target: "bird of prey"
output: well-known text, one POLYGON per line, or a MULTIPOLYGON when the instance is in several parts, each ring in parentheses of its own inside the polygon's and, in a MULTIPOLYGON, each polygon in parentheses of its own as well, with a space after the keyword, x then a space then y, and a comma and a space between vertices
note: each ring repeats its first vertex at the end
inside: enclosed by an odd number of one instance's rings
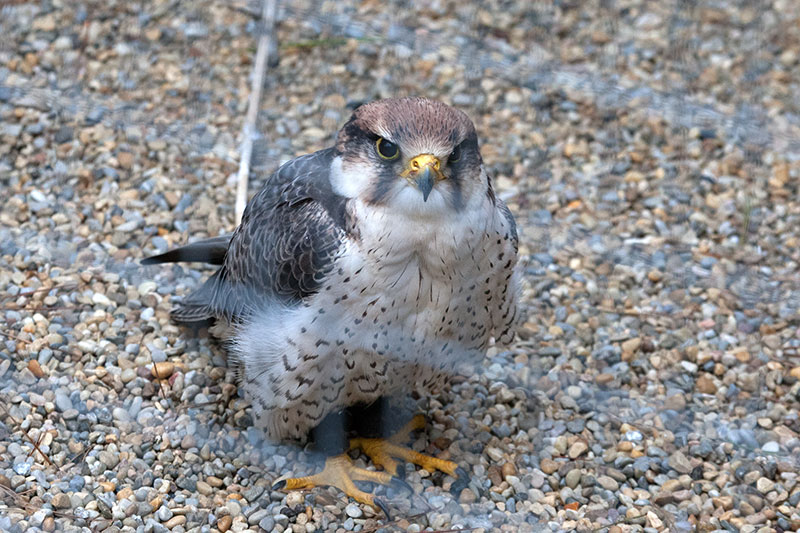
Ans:
MULTIPOLYGON (((389 484, 398 472, 397 458, 459 478, 467 475, 456 463, 420 454, 400 445, 400 441, 360 435, 349 442, 337 423, 355 427, 387 398, 415 391, 429 395, 441 387, 459 363, 485 353, 492 337, 501 344, 511 340, 517 312, 517 235, 513 216, 495 192, 483 165, 475 127, 466 114, 438 101, 416 97, 379 100, 358 107, 339 133, 333 147, 293 159, 280 167, 248 204, 241 223, 231 236, 212 238, 144 260, 145 264, 199 260, 222 266, 172 311, 175 320, 186 323, 222 320, 227 326, 231 356, 237 364, 244 393, 251 403, 255 422, 274 439, 303 439, 315 436, 343 454, 329 457, 322 472, 310 477, 281 480, 276 486, 290 489, 335 485, 357 501, 386 509, 381 500, 355 487, 353 480, 389 484), (355 468, 346 451, 360 447, 383 472, 355 468)), ((405 430, 419 428, 425 421, 416 416, 405 430)))

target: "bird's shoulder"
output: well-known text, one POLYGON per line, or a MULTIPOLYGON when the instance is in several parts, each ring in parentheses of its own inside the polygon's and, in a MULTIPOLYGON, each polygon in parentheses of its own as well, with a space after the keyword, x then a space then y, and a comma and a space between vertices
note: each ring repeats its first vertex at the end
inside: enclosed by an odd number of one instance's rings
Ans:
POLYGON ((334 192, 330 183, 330 167, 336 153, 332 148, 293 159, 281 166, 269 179, 266 185, 255 195, 246 208, 241 224, 234 233, 225 258, 222 276, 230 283, 246 288, 256 294, 283 299, 298 300, 315 293, 332 266, 335 258, 346 237, 346 198, 334 192))
POLYGON ((307 202, 316 202, 325 209, 334 222, 343 226, 346 198, 334 192, 330 180, 330 167, 337 154, 333 147, 292 159, 279 167, 270 177, 264 186, 249 202, 244 212, 241 226, 246 226, 262 218, 273 216, 283 208, 292 208, 307 202))

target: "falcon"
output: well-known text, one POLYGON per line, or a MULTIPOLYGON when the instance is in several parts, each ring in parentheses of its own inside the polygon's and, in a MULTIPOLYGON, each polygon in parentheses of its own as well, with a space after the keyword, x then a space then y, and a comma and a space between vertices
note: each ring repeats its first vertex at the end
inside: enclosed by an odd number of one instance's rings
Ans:
POLYGON ((357 501, 387 510, 384 501, 356 487, 353 480, 390 484, 398 479, 398 458, 454 477, 465 486, 466 473, 454 462, 420 454, 402 446, 404 434, 424 426, 424 417, 416 416, 396 435, 386 439, 385 400, 415 391, 424 396, 439 391, 460 364, 482 358, 493 337, 500 344, 511 340, 517 313, 517 235, 513 215, 495 192, 482 163, 475 127, 465 113, 438 101, 416 97, 378 100, 358 107, 337 135, 335 146, 285 162, 268 180, 266 186, 251 199, 234 234, 198 242, 143 260, 144 264, 199 261, 221 266, 200 288, 183 299, 171 313, 178 323, 222 322, 245 397, 251 402, 254 421, 273 439, 313 439, 331 452, 322 471, 310 477, 282 479, 274 486, 288 490, 325 485, 337 487, 357 501), (347 451, 362 449, 382 471, 367 470, 353 466, 347 451))

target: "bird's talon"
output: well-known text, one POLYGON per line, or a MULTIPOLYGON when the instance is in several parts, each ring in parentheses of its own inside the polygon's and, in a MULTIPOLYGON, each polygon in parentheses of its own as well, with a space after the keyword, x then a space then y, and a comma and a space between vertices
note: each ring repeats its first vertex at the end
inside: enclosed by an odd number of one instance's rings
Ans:
POLYGON ((391 522, 392 518, 387 505, 379 498, 373 498, 373 502, 375 506, 379 508, 385 515, 387 520, 391 522))
POLYGON ((458 497, 462 491, 469 486, 470 478, 466 471, 462 467, 457 467, 455 471, 457 478, 452 484, 450 488, 450 493, 458 497))
POLYGON ((404 480, 394 475, 390 483, 392 487, 398 490, 404 490, 408 492, 413 494, 413 488, 404 480))

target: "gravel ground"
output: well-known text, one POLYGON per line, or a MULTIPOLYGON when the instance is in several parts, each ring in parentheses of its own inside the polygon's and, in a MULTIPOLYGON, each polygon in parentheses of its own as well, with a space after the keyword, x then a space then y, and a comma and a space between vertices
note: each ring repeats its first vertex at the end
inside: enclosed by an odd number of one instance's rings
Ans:
POLYGON ((357 102, 393 95, 420 94, 449 101, 471 114, 482 138, 484 159, 520 224, 528 320, 508 351, 491 350, 480 373, 458 378, 449 390, 425 403, 432 425, 413 447, 458 461, 473 479, 457 499, 446 490, 453 479, 407 468, 415 496, 388 495, 399 519, 390 523, 332 490, 285 493, 269 490, 276 476, 318 469, 319 458, 291 444, 272 445, 250 426, 249 406, 240 398, 223 351, 206 333, 185 331, 169 322, 170 302, 195 286, 209 272, 182 267, 140 268, 141 256, 233 228, 234 179, 257 28, 250 6, 225 2, 22 2, 0 3, 0 253, 0 527, 1 531, 408 531, 466 529, 477 531, 714 531, 775 532, 800 530, 800 388, 799 159, 800 3, 675 5, 629 1, 544 3, 488 1, 479 8, 457 1, 295 4, 279 23, 280 63, 268 72, 251 191, 282 161, 328 145, 357 102))

